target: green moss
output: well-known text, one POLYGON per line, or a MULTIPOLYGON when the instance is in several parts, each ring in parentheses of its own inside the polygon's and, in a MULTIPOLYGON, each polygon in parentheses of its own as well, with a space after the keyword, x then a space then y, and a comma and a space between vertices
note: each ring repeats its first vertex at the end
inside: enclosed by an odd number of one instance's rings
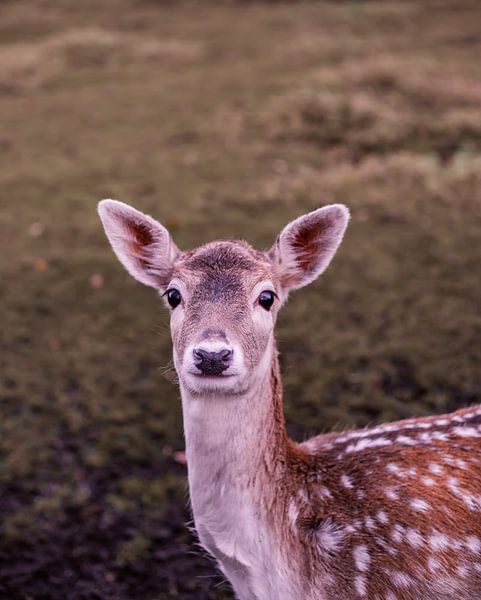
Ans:
POLYGON ((150 541, 141 535, 136 535, 136 536, 122 544, 119 549, 117 556, 117 560, 120 565, 124 565, 134 561, 144 556, 144 555, 148 550, 150 546, 150 541))
POLYGON ((5 537, 8 540, 18 541, 28 537, 35 533, 38 529, 38 525, 35 515, 28 511, 18 511, 10 515, 4 520, 2 530, 5 537))

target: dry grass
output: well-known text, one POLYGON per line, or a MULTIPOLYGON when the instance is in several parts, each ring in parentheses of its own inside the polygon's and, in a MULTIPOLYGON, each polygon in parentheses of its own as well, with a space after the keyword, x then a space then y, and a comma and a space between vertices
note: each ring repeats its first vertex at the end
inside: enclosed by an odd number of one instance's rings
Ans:
POLYGON ((280 142, 292 140, 308 141, 319 146, 325 152, 334 153, 336 157, 358 160, 368 154, 397 152, 401 150, 416 153, 436 153, 442 161, 448 159, 457 151, 478 151, 481 145, 481 120, 479 110, 481 99, 481 86, 478 80, 447 70, 440 72, 440 65, 435 61, 408 59, 384 56, 351 61, 315 72, 303 81, 303 89, 291 92, 285 97, 277 98, 266 108, 264 120, 269 136, 280 142), (432 117, 434 112, 439 116, 435 121, 432 117))
POLYGON ((0 58, 0 89, 5 93, 17 93, 51 85, 65 77, 82 70, 102 70, 107 67, 121 69, 133 63, 146 61, 154 64, 159 61, 175 65, 181 65, 186 62, 196 62, 204 58, 203 46, 197 42, 179 40, 174 38, 163 40, 130 33, 111 31, 95 27, 87 27, 54 34, 39 42, 11 44, 4 49, 0 58))

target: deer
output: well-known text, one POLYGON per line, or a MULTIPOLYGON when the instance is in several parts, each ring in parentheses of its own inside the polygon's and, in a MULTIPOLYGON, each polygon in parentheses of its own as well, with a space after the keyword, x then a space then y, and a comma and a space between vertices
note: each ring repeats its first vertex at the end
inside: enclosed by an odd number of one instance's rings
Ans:
POLYGON ((316 280, 327 268, 344 236, 350 212, 343 204, 328 205, 298 217, 286 225, 268 251, 258 251, 244 241, 213 241, 189 251, 180 251, 166 228, 150 216, 116 200, 102 200, 98 210, 107 237, 120 262, 135 279, 157 290, 169 309, 174 364, 180 386, 191 509, 200 544, 213 557, 240 600, 481 600, 481 406, 466 407, 447 415, 412 418, 362 429, 325 433, 299 443, 288 438, 283 410, 282 385, 274 332, 277 316, 289 293, 316 280))

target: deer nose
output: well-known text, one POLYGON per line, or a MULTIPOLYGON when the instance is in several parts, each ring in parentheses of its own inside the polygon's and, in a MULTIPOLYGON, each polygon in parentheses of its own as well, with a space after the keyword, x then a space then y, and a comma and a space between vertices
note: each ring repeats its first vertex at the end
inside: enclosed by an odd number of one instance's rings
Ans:
POLYGON ((210 351, 198 346, 193 351, 194 365, 201 371, 203 375, 221 375, 232 363, 233 350, 227 347, 219 349, 218 351, 210 351))

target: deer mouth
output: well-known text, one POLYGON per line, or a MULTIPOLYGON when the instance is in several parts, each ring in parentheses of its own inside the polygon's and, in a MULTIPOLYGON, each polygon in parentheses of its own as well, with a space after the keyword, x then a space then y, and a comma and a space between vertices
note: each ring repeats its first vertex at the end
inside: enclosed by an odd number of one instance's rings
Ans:
POLYGON ((229 373, 224 372, 218 373, 205 373, 198 371, 197 372, 189 371, 189 375, 193 377, 196 381, 206 381, 219 382, 236 377, 238 374, 233 372, 229 373))
POLYGON ((233 373, 209 373, 195 372, 197 373, 192 373, 190 374, 194 375, 199 378, 204 379, 223 379, 231 377, 233 377, 237 374, 233 373))
POLYGON ((201 396, 206 395, 237 395, 244 386, 243 380, 238 372, 225 372, 219 375, 204 374, 200 372, 193 372, 190 370, 186 370, 181 378, 185 386, 192 394, 201 396))

